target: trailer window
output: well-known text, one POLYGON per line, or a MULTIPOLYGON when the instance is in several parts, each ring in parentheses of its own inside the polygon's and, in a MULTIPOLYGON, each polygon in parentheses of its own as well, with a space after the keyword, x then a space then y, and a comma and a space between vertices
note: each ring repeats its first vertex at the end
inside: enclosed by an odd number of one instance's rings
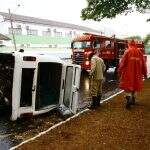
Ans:
POLYGON ((32 104, 32 88, 33 78, 34 72, 34 68, 23 68, 22 71, 22 76, 21 91, 21 96, 20 103, 20 107, 31 106, 32 104))
POLYGON ((91 42, 89 41, 82 41, 80 42, 74 42, 73 45, 73 49, 78 49, 89 48, 91 46, 91 42))
POLYGON ((63 102, 65 105, 65 106, 69 107, 70 103, 70 98, 72 90, 71 87, 72 83, 73 71, 73 67, 72 66, 68 66, 66 69, 66 73, 65 86, 64 98, 63 102))
POLYGON ((59 103, 60 89, 61 82, 62 64, 58 63, 46 62, 40 62, 38 65, 38 75, 37 82, 36 97, 35 108, 36 110, 43 109, 43 108, 51 105, 55 105, 59 103))

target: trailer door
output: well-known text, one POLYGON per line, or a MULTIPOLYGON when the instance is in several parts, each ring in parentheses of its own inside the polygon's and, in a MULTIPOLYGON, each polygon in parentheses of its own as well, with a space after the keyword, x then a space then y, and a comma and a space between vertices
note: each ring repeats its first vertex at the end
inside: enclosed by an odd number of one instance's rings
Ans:
POLYGON ((35 84, 34 91, 35 89, 33 100, 34 98, 34 107, 35 109, 34 114, 38 114, 46 112, 53 108, 58 106, 59 105, 60 89, 61 83, 62 65, 61 63, 49 62, 40 62, 38 63, 37 74, 36 72, 37 77, 35 77, 34 86, 35 84))
POLYGON ((79 65, 69 65, 64 67, 64 72, 65 72, 63 80, 62 89, 63 90, 62 97, 60 102, 60 106, 59 108, 60 112, 64 115, 72 113, 75 114, 77 112, 78 104, 78 92, 79 88, 80 78, 81 69, 79 65))
POLYGON ((13 78, 13 82, 12 99, 12 113, 11 120, 15 120, 23 114, 28 113, 32 113, 33 111, 33 103, 32 99, 33 83, 35 71, 36 63, 36 59, 35 57, 21 56, 17 54, 16 53, 15 60, 15 64, 13 78))
POLYGON ((61 83, 62 69, 62 65, 61 63, 53 62, 38 62, 24 61, 20 63, 16 63, 21 58, 17 57, 16 56, 16 61, 14 75, 13 91, 12 108, 12 120, 15 120, 23 114, 25 114, 29 113, 35 115, 47 112, 59 106, 60 91, 61 83))
POLYGON ((78 98, 79 90, 80 82, 81 68, 79 66, 75 66, 74 69, 74 74, 73 83, 72 96, 70 108, 73 113, 76 113, 78 108, 78 98))

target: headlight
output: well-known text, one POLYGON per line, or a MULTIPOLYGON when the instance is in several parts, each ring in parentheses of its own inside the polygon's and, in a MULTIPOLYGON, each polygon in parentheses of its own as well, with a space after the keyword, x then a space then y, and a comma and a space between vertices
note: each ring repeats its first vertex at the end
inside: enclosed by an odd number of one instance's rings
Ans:
POLYGON ((86 60, 85 65, 89 65, 89 61, 87 61, 86 60))

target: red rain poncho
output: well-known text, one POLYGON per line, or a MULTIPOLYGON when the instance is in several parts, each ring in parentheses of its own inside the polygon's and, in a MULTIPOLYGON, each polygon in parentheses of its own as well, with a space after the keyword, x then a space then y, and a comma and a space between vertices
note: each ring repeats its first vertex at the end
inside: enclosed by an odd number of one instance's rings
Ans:
POLYGON ((136 44, 134 40, 133 40, 128 43, 128 48, 125 52, 119 64, 118 72, 120 76, 120 80, 119 87, 124 90, 129 92, 134 91, 140 91, 142 88, 143 80, 143 76, 146 76, 147 74, 147 70, 146 63, 144 59, 143 53, 138 49, 137 48, 136 44))

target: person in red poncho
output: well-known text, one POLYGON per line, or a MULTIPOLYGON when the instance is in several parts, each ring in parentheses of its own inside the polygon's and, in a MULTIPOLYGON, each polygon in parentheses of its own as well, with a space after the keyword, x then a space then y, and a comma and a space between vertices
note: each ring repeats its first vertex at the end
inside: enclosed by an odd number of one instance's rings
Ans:
POLYGON ((147 69, 145 60, 142 52, 138 49, 134 40, 132 40, 128 42, 128 48, 125 52, 119 64, 118 73, 120 77, 119 87, 122 89, 126 92, 126 108, 128 108, 133 104, 134 106, 135 102, 135 92, 141 91, 143 82, 143 77, 147 78, 147 69))

